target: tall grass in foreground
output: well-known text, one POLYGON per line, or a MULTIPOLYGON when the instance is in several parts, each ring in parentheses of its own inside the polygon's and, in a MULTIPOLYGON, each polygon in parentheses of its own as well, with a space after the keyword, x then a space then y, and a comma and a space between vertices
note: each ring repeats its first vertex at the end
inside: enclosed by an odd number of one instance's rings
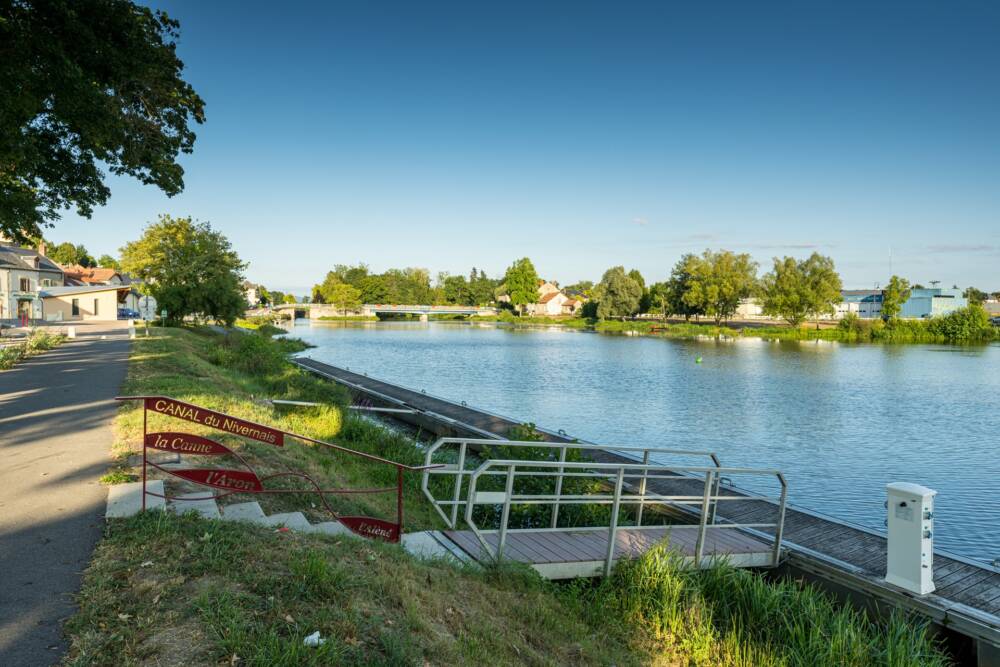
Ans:
POLYGON ((875 622, 864 613, 836 602, 832 597, 811 586, 792 581, 769 581, 759 575, 722 564, 700 572, 686 567, 670 552, 659 546, 638 559, 620 562, 612 576, 590 591, 577 587, 577 592, 590 600, 594 615, 601 618, 620 618, 624 624, 644 629, 662 652, 682 658, 682 664, 698 665, 811 667, 816 665, 901 667, 906 666, 943 666, 950 663, 926 633, 926 625, 895 613, 885 622, 875 622))

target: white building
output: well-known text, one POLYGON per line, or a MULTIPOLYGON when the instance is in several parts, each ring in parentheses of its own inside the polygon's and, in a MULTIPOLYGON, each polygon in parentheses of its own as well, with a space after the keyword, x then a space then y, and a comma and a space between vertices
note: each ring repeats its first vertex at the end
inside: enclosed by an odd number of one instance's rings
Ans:
POLYGON ((37 319, 42 318, 42 300, 39 293, 45 287, 58 287, 64 285, 64 274, 60 266, 46 257, 44 243, 38 250, 12 245, 0 244, 0 320, 37 319))

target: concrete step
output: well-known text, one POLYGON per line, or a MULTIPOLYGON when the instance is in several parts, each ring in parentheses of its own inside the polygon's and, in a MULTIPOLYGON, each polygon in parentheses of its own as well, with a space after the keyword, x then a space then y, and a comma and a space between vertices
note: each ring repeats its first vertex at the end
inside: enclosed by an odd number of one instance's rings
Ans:
POLYGON ((180 495, 173 498, 169 507, 173 511, 179 514, 193 511, 208 519, 220 519, 221 515, 216 500, 206 497, 211 495, 211 492, 206 490, 180 495), (208 498, 203 500, 196 500, 194 499, 208 498))
MULTIPOLYGON (((106 510, 105 518, 126 518, 139 513, 142 508, 142 495, 143 487, 142 482, 110 485, 106 510)), ((146 501, 147 510, 163 510, 166 504, 164 498, 147 494, 146 501)), ((162 480, 147 481, 147 491, 163 495, 164 489, 162 480)))
POLYGON ((264 518, 264 525, 275 526, 283 526, 293 530, 308 531, 313 527, 301 512, 292 512, 272 515, 264 518))
POLYGON ((426 559, 438 558, 456 562, 470 562, 471 558, 455 545, 445 536, 438 531, 423 531, 414 533, 404 533, 401 542, 405 550, 415 556, 426 559))
POLYGON ((316 533, 330 535, 355 535, 348 528, 338 521, 330 521, 317 524, 313 524, 308 528, 302 530, 305 532, 316 533))
POLYGON ((258 502, 254 501, 228 505, 221 507, 222 518, 226 520, 245 521, 256 523, 264 523, 266 516, 258 502))

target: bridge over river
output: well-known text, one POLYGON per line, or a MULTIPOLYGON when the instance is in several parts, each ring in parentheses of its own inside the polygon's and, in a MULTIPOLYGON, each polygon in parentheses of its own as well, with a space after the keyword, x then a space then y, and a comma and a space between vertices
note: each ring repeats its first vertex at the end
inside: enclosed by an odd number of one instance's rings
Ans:
POLYGON ((312 303, 308 304, 283 304, 274 306, 273 310, 284 312, 294 311, 296 317, 307 317, 311 319, 319 319, 323 317, 354 316, 373 317, 390 314, 418 315, 421 321, 427 321, 430 315, 495 316, 498 312, 496 308, 490 307, 454 305, 387 304, 365 304, 356 309, 345 311, 328 304, 312 303))

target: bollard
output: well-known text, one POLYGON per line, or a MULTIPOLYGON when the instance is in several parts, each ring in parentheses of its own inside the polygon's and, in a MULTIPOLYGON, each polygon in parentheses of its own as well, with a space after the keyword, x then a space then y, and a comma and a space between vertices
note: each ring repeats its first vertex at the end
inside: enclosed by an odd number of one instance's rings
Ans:
POLYGON ((134 325, 130 325, 128 328, 129 339, 135 339, 136 337, 136 330, 134 325))
POLYGON ((75 327, 71 326, 67 328, 67 337, 70 339, 75 339, 76 337, 75 327))
POLYGON ((936 491, 911 483, 892 483, 887 485, 888 532, 886 581, 916 594, 923 595, 934 591, 933 574, 933 504, 936 491))

